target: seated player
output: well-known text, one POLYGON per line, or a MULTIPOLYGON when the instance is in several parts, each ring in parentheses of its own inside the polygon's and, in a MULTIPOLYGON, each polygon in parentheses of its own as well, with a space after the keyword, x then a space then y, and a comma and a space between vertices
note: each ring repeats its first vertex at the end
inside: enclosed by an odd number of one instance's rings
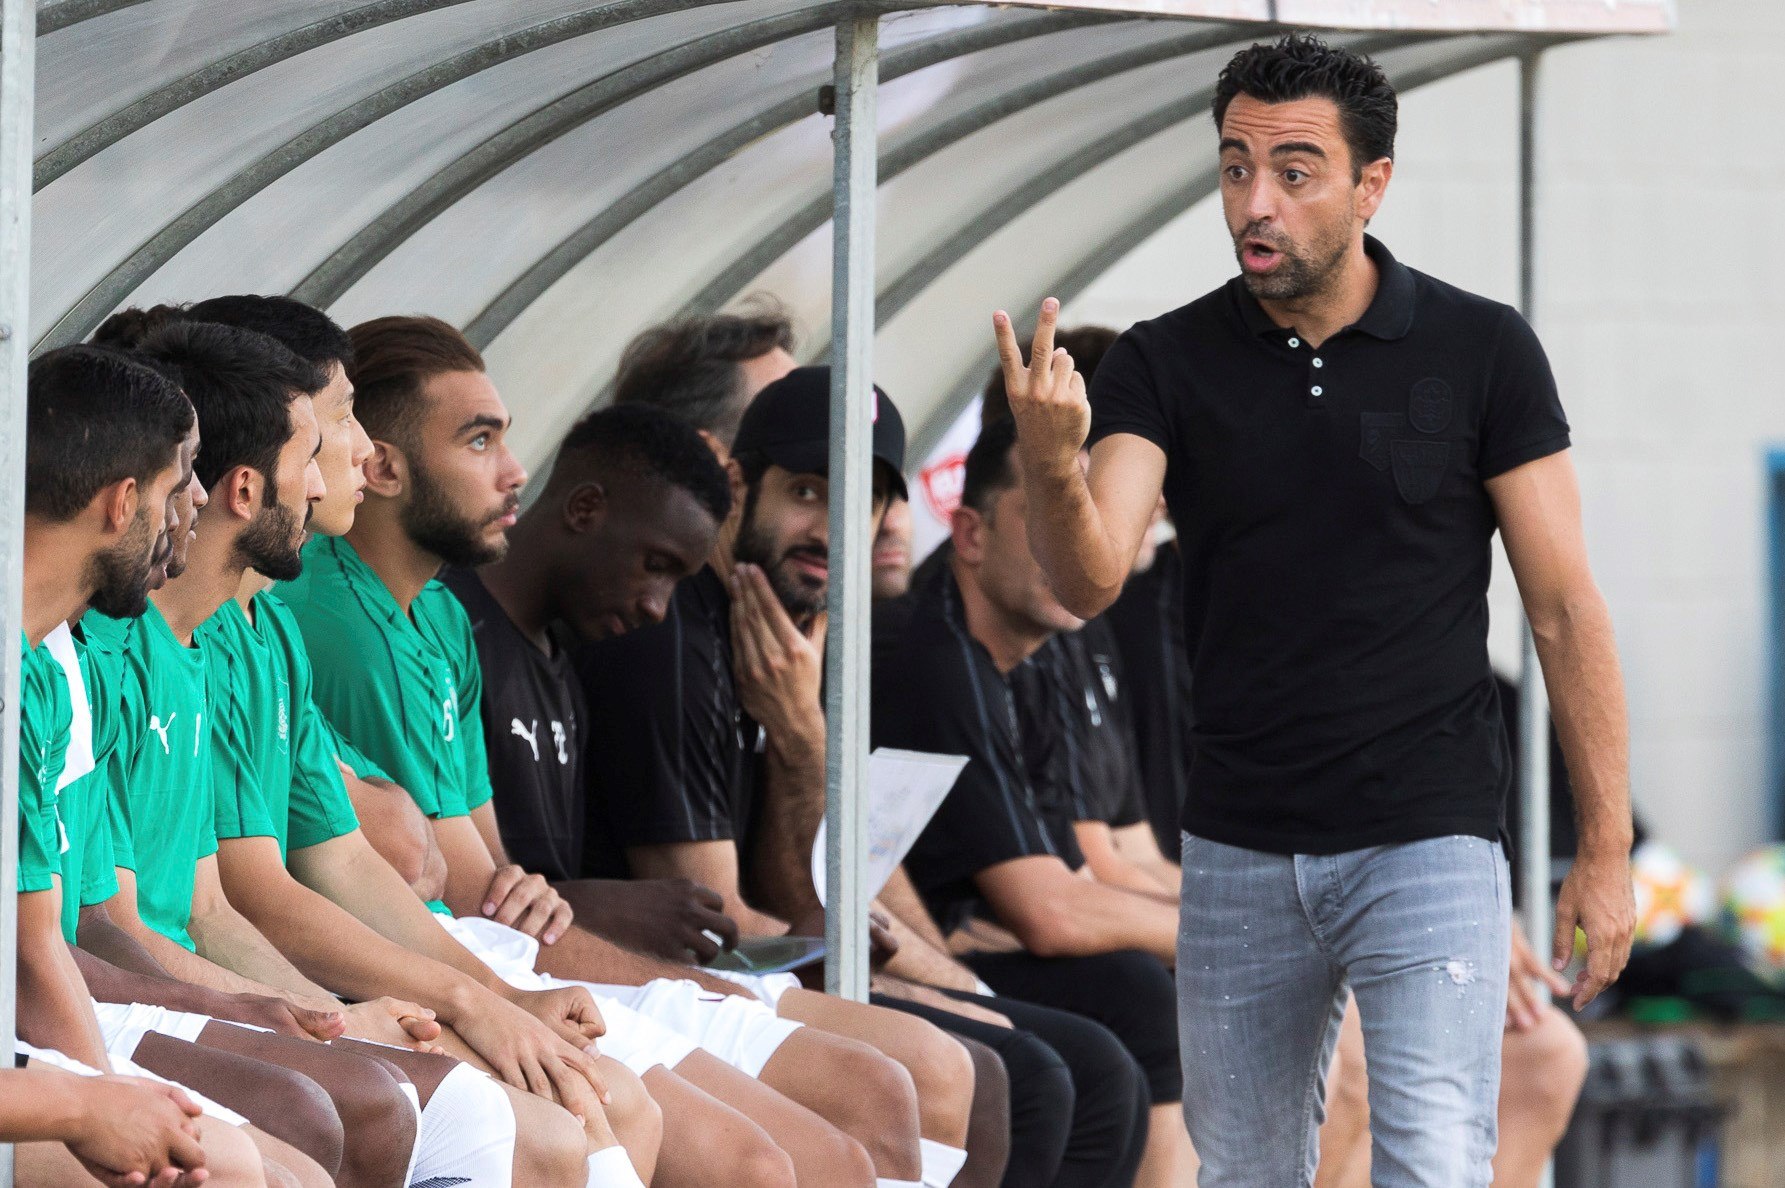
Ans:
MULTIPOLYGON (((1006 952, 970 951, 963 960, 999 994, 1079 1011, 1111 1027, 1147 1072, 1153 1103, 1140 1183, 1172 1183, 1190 1157, 1180 1110, 1181 1087, 1170 963, 1175 959, 1176 905, 1086 876, 1068 811, 1039 797, 1032 781, 1011 675, 1053 635, 1080 625, 1054 598, 1028 550, 1020 469, 1009 422, 988 427, 968 455, 961 507, 954 514, 950 555, 908 599, 877 624, 872 705, 874 744, 969 756, 971 761, 906 860, 914 883, 949 933, 983 915, 1015 941, 1006 952)), ((1064 746, 1065 736, 1057 730, 1036 743, 1064 746)))
POLYGON ((1052 636, 1012 677, 1030 775, 1043 801, 1057 794, 1089 873, 1099 881, 1176 904, 1181 876, 1175 865, 1161 855, 1145 816, 1139 760, 1131 726, 1131 701, 1125 694, 1122 663, 1108 623, 1101 616, 1074 630, 1052 636))
MULTIPOLYGON (((368 470, 368 498, 346 540, 319 540, 308 549, 304 579, 281 588, 303 630, 315 671, 317 703, 351 742, 399 781, 429 815, 448 864, 448 904, 467 914, 447 925, 507 976, 572 975, 650 1016, 696 1031, 740 1062, 750 1058, 753 1036, 789 1033, 772 1011, 741 1014, 709 1004, 713 996, 687 981, 702 977, 694 969, 627 952, 558 918, 532 922, 542 943, 493 921, 492 881, 500 880, 504 895, 531 890, 506 881, 488 846, 495 837, 478 690, 481 677, 465 611, 433 577, 446 560, 474 563, 500 556, 523 474, 501 443, 508 418, 476 355, 455 330, 432 319, 394 318, 355 327, 353 372, 358 410, 377 446, 368 470), (399 712, 423 689, 432 713, 399 712)), ((860 1140, 884 1176, 916 1182, 921 1125, 965 1117, 972 1081, 958 1047, 952 1059, 932 1030, 897 1019, 873 1037, 881 1043, 915 1034, 903 1070, 861 1044, 819 1032, 804 1041, 827 1054, 800 1067, 789 1061, 790 1093, 860 1140)), ((842 1003, 839 1010, 811 1012, 846 1017, 866 1009, 842 1003)), ((704 987, 738 991, 730 983, 708 978, 704 987)), ((861 1155, 841 1160, 846 1179, 861 1155)))
MULTIPOLYGON (((92 814, 74 796, 82 772, 66 769, 75 719, 70 687, 46 638, 89 603, 125 616, 142 613, 153 566, 169 547, 174 494, 191 481, 188 469, 196 440, 193 410, 179 390, 158 374, 109 352, 79 346, 51 352, 32 363, 28 383, 23 621, 24 650, 20 689, 20 786, 18 934, 18 1035, 53 1063, 71 1059, 87 1070, 139 1074, 137 1066, 110 1057, 86 982, 63 931, 63 889, 74 895, 84 879, 62 865, 70 852, 59 794, 69 794, 69 819, 84 820, 92 814)), ((247 1061, 232 1067, 211 1066, 207 1086, 284 1095, 294 1117, 305 1115, 320 1132, 340 1124, 328 1103, 303 1100, 316 1086, 278 1070, 247 1061)), ((328 1182, 319 1164, 267 1133, 247 1132, 261 1154, 277 1156, 280 1177, 294 1176, 308 1188, 328 1182)), ((245 1124, 246 1118, 195 1094, 208 1120, 199 1124, 203 1137, 245 1124)), ((233 1140, 223 1138, 219 1149, 234 1151, 233 1140)), ((76 765, 94 762, 89 749, 76 765)))
MULTIPOLYGON (((624 1070, 591 1062, 579 1049, 590 1039, 578 1022, 599 1027, 592 1003, 580 992, 517 994, 447 939, 413 900, 421 934, 458 953, 462 965, 403 949, 294 880, 281 862, 287 838, 298 841, 293 860, 327 868, 317 855, 343 857, 364 894, 406 900, 406 888, 357 835, 325 731, 307 695, 307 669, 289 664, 297 633, 275 601, 216 596, 260 590, 268 579, 245 572, 294 573, 305 524, 322 501, 321 462, 339 467, 337 499, 326 512, 351 516, 354 441, 365 447, 340 368, 316 398, 293 397, 287 386, 254 384, 242 365, 225 385, 189 362, 181 370, 208 436, 203 475, 211 484, 205 527, 191 543, 190 566, 155 597, 173 631, 189 629, 210 673, 204 762, 220 791, 213 822, 225 839, 217 860, 219 887, 186 926, 205 956, 185 952, 145 928, 145 941, 187 968, 195 982, 266 979, 300 1001, 329 1000, 312 977, 362 996, 393 987, 426 999, 432 1009, 408 1006, 437 1035, 436 1013, 452 1027, 440 1040, 457 1053, 500 1069, 520 1089, 508 1091, 455 1061, 379 1049, 379 1058, 413 1080, 423 1108, 413 1179, 459 1178, 520 1183, 637 1183, 627 1153, 613 1144, 617 1132, 646 1174, 655 1153, 655 1108, 624 1070), (530 1087, 555 1095, 585 1119, 586 1138, 570 1114, 524 1091, 530 1087), (604 1084, 611 1097, 605 1112, 592 1093, 604 1084), (303 971, 285 961, 268 936, 291 952, 303 971), (236 913, 232 896, 253 918, 236 913)), ((166 357, 169 337, 257 342, 299 367, 297 359, 267 336, 189 320, 153 335, 141 346, 148 357, 166 357)), ((296 304, 260 299, 289 320, 328 320, 296 304)), ((397 1144, 369 1127, 387 1151, 397 1144)))

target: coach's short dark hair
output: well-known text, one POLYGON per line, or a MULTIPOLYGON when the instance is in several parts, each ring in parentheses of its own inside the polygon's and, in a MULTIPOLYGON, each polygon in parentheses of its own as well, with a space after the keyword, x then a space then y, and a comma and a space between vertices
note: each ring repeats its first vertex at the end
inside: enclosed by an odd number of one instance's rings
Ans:
POLYGON ((1014 420, 1006 417, 984 427, 968 453, 964 466, 961 505, 986 515, 999 495, 1016 485, 1018 478, 1011 458, 1017 438, 1014 420))
POLYGON ((784 308, 772 299, 758 296, 739 311, 680 321, 650 328, 634 338, 623 353, 615 383, 615 404, 643 403, 656 406, 730 445, 745 409, 741 363, 779 349, 791 351, 795 342, 791 320, 784 308))
POLYGON ((279 452, 291 436, 288 407, 294 399, 320 392, 327 384, 326 373, 267 335, 215 323, 188 320, 170 323, 149 335, 137 350, 142 358, 177 382, 197 412, 201 443, 194 471, 207 490, 233 468, 249 466, 272 482, 279 452))
POLYGON ((266 335, 278 341, 293 353, 326 371, 335 363, 350 367, 353 356, 353 347, 347 331, 314 307, 282 295, 254 295, 242 294, 214 297, 191 305, 183 312, 189 320, 223 324, 266 335))
POLYGON ((568 433, 558 451, 547 490, 618 471, 655 479, 688 492, 721 524, 732 509, 730 487, 725 471, 694 429, 662 409, 637 404, 609 406, 584 417, 568 433))
POLYGON ((353 350, 347 374, 355 389, 355 415, 372 438, 412 449, 415 443, 415 433, 424 411, 424 386, 432 376, 460 371, 483 372, 486 364, 478 351, 455 327, 440 319, 428 316, 388 316, 358 324, 348 331, 353 350))
POLYGON ((177 385, 160 372, 116 350, 80 345, 50 351, 29 364, 27 397, 25 503, 27 513, 60 523, 75 517, 106 487, 130 477, 143 485, 174 462, 177 448, 195 423, 193 407, 177 385))
POLYGON ((1398 96, 1380 66, 1370 58, 1341 47, 1331 46, 1317 36, 1298 32, 1286 34, 1273 43, 1257 43, 1237 53, 1219 75, 1213 102, 1213 116, 1219 131, 1231 101, 1241 93, 1264 103, 1280 103, 1319 97, 1331 99, 1339 109, 1341 125, 1351 153, 1354 176, 1367 164, 1383 158, 1393 159, 1398 115, 1398 96))
MULTIPOLYGON (((1055 345, 1066 349, 1073 360, 1075 368, 1088 386, 1103 356, 1119 336, 1119 331, 1106 327, 1092 325, 1056 331, 1055 345)), ((991 372, 982 394, 981 419, 982 428, 1010 415, 1003 371, 1000 364, 991 372)), ((1030 349, 1025 345, 1022 352, 1026 364, 1029 359, 1030 349)))

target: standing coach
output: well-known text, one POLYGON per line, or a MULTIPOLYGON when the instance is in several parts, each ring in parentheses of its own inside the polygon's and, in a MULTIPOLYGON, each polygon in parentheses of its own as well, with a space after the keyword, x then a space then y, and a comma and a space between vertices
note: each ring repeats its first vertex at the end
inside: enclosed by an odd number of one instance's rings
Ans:
POLYGON ((1066 607, 1089 619, 1117 598, 1162 489, 1179 532, 1186 571, 1184 609, 1195 713, 1185 830, 1178 970, 1185 1109, 1207 1188, 1278 1188, 1312 1182, 1325 1070, 1348 991, 1356 996, 1367 1041, 1375 1185, 1461 1188, 1489 1183, 1508 969, 1510 878, 1499 840, 1510 772, 1486 645, 1492 534, 1500 530, 1536 641, 1579 804, 1580 851, 1556 904, 1557 967, 1582 927, 1589 953, 1572 995, 1583 1006, 1617 977, 1627 957, 1633 922, 1625 707, 1609 612, 1588 571, 1568 429, 1542 347, 1517 312, 1406 268, 1366 231, 1392 176, 1397 97, 1375 63, 1294 34, 1238 53, 1215 88, 1221 199, 1242 275, 1185 307, 1129 329, 1100 362, 1092 402, 1067 353, 1052 348, 1057 302, 1044 303, 1028 366, 1002 311, 994 319, 1031 507, 1029 540, 1066 607), (1089 439, 1088 475, 1076 456, 1089 439))

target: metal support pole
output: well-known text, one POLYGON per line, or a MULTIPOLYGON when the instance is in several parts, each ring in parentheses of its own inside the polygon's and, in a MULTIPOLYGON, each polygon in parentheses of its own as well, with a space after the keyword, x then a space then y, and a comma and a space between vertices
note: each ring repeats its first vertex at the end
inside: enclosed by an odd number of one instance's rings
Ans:
POLYGON ((877 178, 877 13, 861 12, 841 20, 836 28, 835 89, 832 340, 829 487, 829 633, 826 659, 827 991, 865 1002, 869 983, 867 911, 875 889, 865 886, 869 685, 872 420, 874 409, 872 370, 875 326, 875 221, 877 178))
MULTIPOLYGON (((19 635, 21 618, 24 439, 29 332, 28 309, 36 6, 29 0, 0 0, 0 1068, 12 1068, 15 1030, 18 836, 18 748, 19 648, 11 642, 19 635)), ((12 1147, 0 1143, 0 1188, 11 1188, 13 1181, 12 1147)))
MULTIPOLYGON (((1521 799, 1520 884, 1530 943, 1540 959, 1547 961, 1552 939, 1550 800, 1550 718, 1546 689, 1529 621, 1520 614, 1521 660, 1518 729, 1520 764, 1516 790, 1521 799)), ((1520 309, 1527 321, 1536 322, 1537 102, 1540 51, 1534 49, 1521 56, 1519 76, 1519 263, 1520 309)), ((1540 1184, 1547 1188, 1553 1183, 1553 1167, 1546 1166, 1540 1184)))

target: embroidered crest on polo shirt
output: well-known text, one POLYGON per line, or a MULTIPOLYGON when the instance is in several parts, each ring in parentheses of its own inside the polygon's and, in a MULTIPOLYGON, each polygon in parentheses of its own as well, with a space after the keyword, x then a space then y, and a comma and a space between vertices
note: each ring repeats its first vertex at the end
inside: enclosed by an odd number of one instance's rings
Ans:
POLYGON ((567 735, 564 725, 560 722, 555 720, 550 723, 558 762, 563 766, 568 764, 567 741, 567 735))
POLYGON ((1427 502, 1436 494, 1442 482, 1448 462, 1450 443, 1442 441, 1410 440, 1396 439, 1391 442, 1391 460, 1396 489, 1407 503, 1417 505, 1427 502))
POLYGON ((1408 418, 1414 429, 1427 434, 1438 434, 1449 426, 1454 412, 1454 397, 1450 385, 1440 378, 1430 377, 1413 384, 1409 402, 1408 418))

